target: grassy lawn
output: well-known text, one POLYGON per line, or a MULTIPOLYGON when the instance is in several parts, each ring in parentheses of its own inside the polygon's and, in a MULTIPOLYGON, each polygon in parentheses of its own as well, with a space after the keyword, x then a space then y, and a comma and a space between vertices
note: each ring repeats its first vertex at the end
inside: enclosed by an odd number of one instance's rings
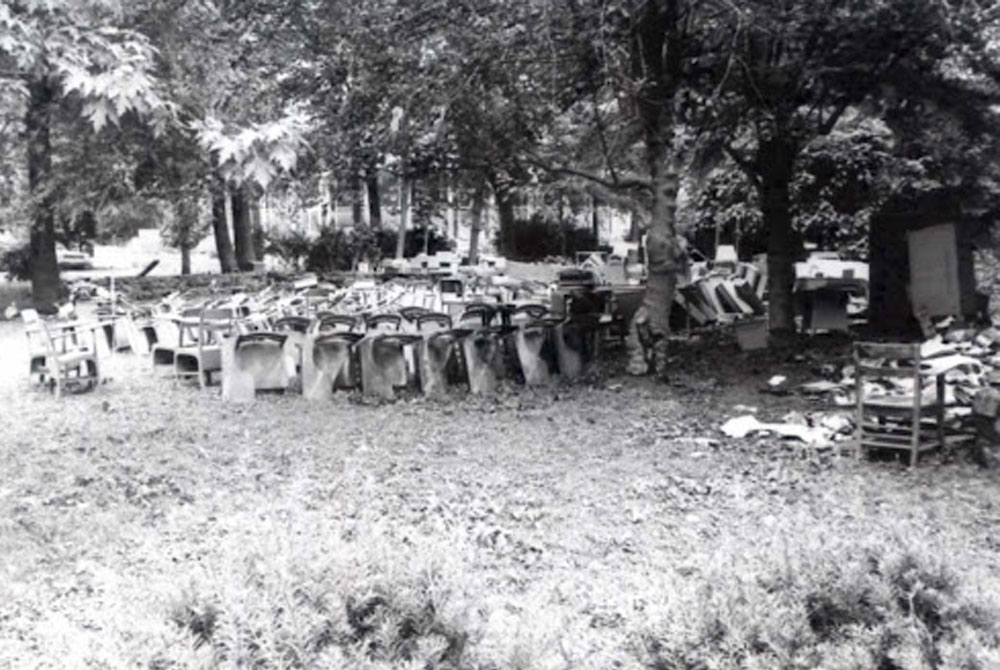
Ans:
POLYGON ((895 464, 810 456, 799 447, 770 440, 727 440, 715 430, 742 394, 756 401, 746 370, 694 370, 671 386, 615 377, 593 384, 432 403, 418 399, 377 406, 339 397, 329 405, 272 395, 247 406, 224 405, 216 389, 205 393, 148 377, 143 360, 118 354, 107 366, 113 379, 93 393, 62 399, 28 388, 20 325, 0 322, 0 473, 0 668, 372 667, 455 668, 763 668, 892 669, 1000 667, 1000 493, 996 474, 965 463, 931 460, 911 472, 895 464))

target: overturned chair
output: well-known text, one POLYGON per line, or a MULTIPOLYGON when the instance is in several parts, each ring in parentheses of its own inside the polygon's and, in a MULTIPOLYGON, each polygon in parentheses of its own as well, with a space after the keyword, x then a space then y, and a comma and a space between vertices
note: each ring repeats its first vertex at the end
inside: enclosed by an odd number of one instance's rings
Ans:
POLYGON ((412 353, 412 347, 423 339, 420 335, 395 332, 369 331, 357 344, 360 364, 362 389, 365 395, 380 397, 386 399, 394 399, 396 390, 417 385, 419 381, 419 374, 409 363, 417 358, 412 353))
POLYGON ((596 356, 601 325, 599 316, 587 314, 576 315, 555 325, 552 330, 555 346, 556 358, 560 376, 567 381, 574 381, 581 377, 589 364, 593 362, 596 356))
POLYGON ((175 356, 178 349, 185 345, 189 346, 197 342, 198 335, 197 331, 202 310, 200 307, 185 308, 178 313, 163 313, 156 316, 152 322, 157 342, 150 349, 152 367, 154 374, 173 376, 175 371, 175 356))
POLYGON ((563 323, 560 318, 546 316, 532 319, 520 324, 514 335, 514 344, 518 360, 525 384, 529 386, 541 386, 549 384, 558 373, 558 358, 556 348, 555 331, 563 323))
POLYGON ((499 385, 499 381, 507 376, 506 339, 518 329, 514 326, 499 325, 486 327, 475 330, 461 340, 461 348, 469 385, 470 392, 477 394, 487 394, 495 392, 499 385))
POLYGON ((286 391, 295 372, 296 346, 287 333, 256 331, 227 337, 222 343, 222 396, 224 400, 239 402, 253 401, 258 391, 286 391))
POLYGON ((358 386, 356 371, 358 367, 357 352, 355 346, 363 336, 359 333, 341 330, 332 332, 314 331, 307 336, 302 353, 302 393, 307 398, 317 400, 329 399, 336 389, 352 389, 358 386))
POLYGON ((236 335, 236 320, 231 309, 203 309, 198 322, 196 343, 188 344, 182 338, 181 345, 174 353, 174 379, 187 379, 195 377, 203 389, 211 384, 212 373, 222 373, 222 344, 224 338, 236 335))
POLYGON ((420 384, 425 396, 440 396, 444 394, 448 386, 464 376, 464 366, 461 350, 461 340, 473 332, 471 329, 452 329, 452 318, 446 314, 427 311, 415 318, 414 325, 423 338, 418 347, 418 357, 420 384))

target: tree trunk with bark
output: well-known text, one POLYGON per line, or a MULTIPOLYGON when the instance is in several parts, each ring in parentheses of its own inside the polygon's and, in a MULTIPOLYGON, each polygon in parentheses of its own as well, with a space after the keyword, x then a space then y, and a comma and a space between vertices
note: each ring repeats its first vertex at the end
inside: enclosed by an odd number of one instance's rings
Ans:
POLYGON ((596 196, 592 196, 592 203, 591 220, 592 232, 595 242, 595 247, 600 245, 600 199, 596 196))
POLYGON ((263 260, 265 247, 265 236, 261 214, 260 197, 248 191, 248 210, 252 232, 253 245, 255 260, 263 260))
POLYGON ((568 246, 568 242, 567 227, 565 219, 565 200, 561 193, 558 197, 557 208, 557 215, 559 230, 560 255, 565 258, 569 257, 568 246))
POLYGON ((794 145, 779 138, 762 144, 758 150, 756 160, 760 174, 758 189, 762 210, 764 228, 768 234, 767 257, 768 268, 769 326, 772 336, 780 340, 791 335, 795 331, 793 292, 795 275, 794 264, 798 251, 792 228, 792 216, 790 206, 790 187, 796 153, 794 145))
POLYGON ((253 228, 246 188, 241 186, 232 193, 231 204, 235 245, 236 263, 239 271, 253 271, 256 259, 253 240, 253 228))
POLYGON ((352 175, 350 182, 352 223, 355 229, 360 229, 364 224, 363 213, 364 186, 360 175, 352 175))
POLYGON ((55 249, 55 223, 54 200, 51 191, 51 179, 52 163, 50 131, 52 108, 55 102, 55 91, 53 83, 44 77, 29 82, 29 99, 25 122, 27 140, 28 176, 29 191, 34 201, 34 207, 30 238, 31 280, 33 301, 39 310, 45 313, 53 311, 60 298, 60 282, 58 264, 55 249))
POLYGON ((181 267, 180 271, 181 275, 191 275, 191 246, 187 243, 181 243, 179 247, 181 258, 181 267))
POLYGON ((377 169, 371 169, 366 173, 365 186, 368 198, 368 211, 370 226, 374 229, 380 229, 382 225, 382 212, 379 182, 379 177, 377 169))
POLYGON ((211 191, 211 212, 213 233, 221 272, 227 274, 236 271, 236 259, 227 221, 226 210, 226 196, 224 186, 219 182, 211 191))
POLYGON ((485 209, 485 184, 481 182, 476 187, 473 197, 471 219, 469 258, 469 264, 474 266, 479 263, 479 238, 482 227, 483 216, 485 209))
POLYGON ((499 229, 499 254, 504 257, 513 258, 516 254, 514 229, 515 225, 515 217, 513 191, 505 185, 494 180, 494 191, 496 199, 499 229))
POLYGON ((449 175, 446 194, 447 204, 447 225, 446 229, 453 240, 457 241, 459 234, 459 226, 458 209, 456 199, 456 193, 453 184, 453 178, 449 175))
POLYGON ((646 293, 643 302, 647 316, 649 329, 658 345, 655 355, 655 365, 660 373, 664 372, 666 343, 670 330, 670 316, 678 274, 683 268, 682 250, 677 238, 675 217, 678 180, 668 143, 662 137, 672 135, 672 129, 662 131, 661 136, 647 138, 647 158, 653 194, 651 218, 646 244, 648 272, 646 293))
POLYGON ((411 180, 406 176, 400 178, 399 189, 399 223, 395 259, 404 259, 406 235, 409 224, 411 209, 411 180))
POLYGON ((678 275, 685 268, 686 258, 676 230, 676 212, 678 180, 675 162, 675 112, 682 74, 681 13, 680 0, 646 3, 637 22, 631 46, 632 76, 640 86, 634 98, 642 129, 652 198, 649 228, 646 242, 647 260, 647 285, 643 303, 645 318, 644 327, 653 343, 651 352, 645 352, 649 367, 633 355, 629 367, 631 372, 637 373, 641 367, 662 377, 666 374, 667 345, 670 328, 670 316, 678 275))

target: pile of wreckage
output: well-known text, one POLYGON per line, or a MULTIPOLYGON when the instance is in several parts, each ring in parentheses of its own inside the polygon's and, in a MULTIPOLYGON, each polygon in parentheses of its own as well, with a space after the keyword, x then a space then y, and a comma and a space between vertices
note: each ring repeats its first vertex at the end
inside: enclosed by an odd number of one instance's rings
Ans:
MULTIPOLYGON (((923 404, 929 406, 935 404, 940 387, 946 442, 950 445, 965 443, 980 439, 991 444, 1000 440, 1000 327, 969 327, 948 316, 933 324, 934 334, 919 343, 920 379, 920 396, 923 404)), ((886 361, 870 359, 858 359, 841 365, 825 364, 817 370, 823 377, 788 389, 785 376, 776 375, 769 379, 763 391, 779 394, 798 393, 815 398, 831 408, 809 413, 791 412, 776 422, 759 421, 754 407, 737 407, 743 412, 722 425, 720 430, 729 437, 742 438, 757 434, 770 434, 797 440, 813 448, 855 447, 857 438, 858 366, 876 369, 886 361)), ((911 403, 917 392, 914 378, 905 376, 866 376, 862 380, 862 392, 865 399, 911 403)))
MULTIPOLYGON (((690 332, 695 328, 732 324, 739 346, 745 350, 767 347, 766 257, 761 256, 752 263, 739 261, 733 247, 722 245, 714 261, 695 263, 685 284, 678 287, 672 312, 672 327, 675 332, 690 332)), ((852 320, 863 318, 867 307, 868 281, 868 263, 842 260, 835 252, 814 252, 804 261, 795 264, 796 280, 794 289, 803 330, 812 333, 819 331, 847 331, 852 320)))

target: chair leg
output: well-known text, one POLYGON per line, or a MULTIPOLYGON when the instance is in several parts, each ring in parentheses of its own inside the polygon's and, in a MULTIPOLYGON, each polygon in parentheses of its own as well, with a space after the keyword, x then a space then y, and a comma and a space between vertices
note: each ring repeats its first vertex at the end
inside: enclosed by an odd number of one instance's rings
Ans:
POLYGON ((940 448, 943 453, 946 448, 945 429, 945 402, 944 377, 940 374, 936 380, 937 408, 936 406, 937 424, 937 436, 940 448))

